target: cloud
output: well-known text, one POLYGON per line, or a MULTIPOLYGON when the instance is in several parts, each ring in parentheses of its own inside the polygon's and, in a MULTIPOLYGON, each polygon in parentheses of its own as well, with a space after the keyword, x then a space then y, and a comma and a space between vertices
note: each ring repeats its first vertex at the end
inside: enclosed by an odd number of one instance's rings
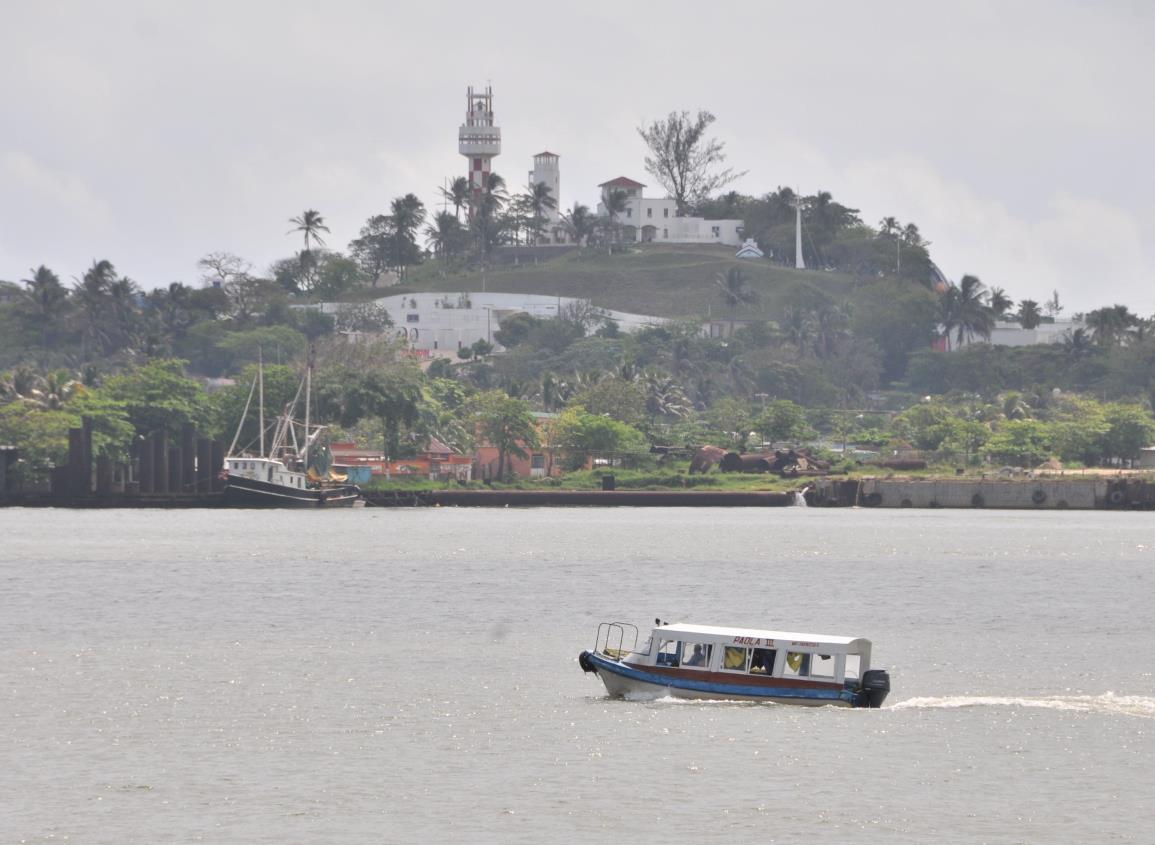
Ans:
POLYGON ((1143 282, 1149 265, 1139 220, 1133 213, 1103 200, 1056 188, 1032 213, 1015 212, 1005 198, 982 194, 964 182, 945 177, 927 161, 907 156, 856 162, 844 169, 844 183, 848 196, 870 198, 869 207, 862 210, 867 223, 889 214, 917 223, 924 236, 932 241, 931 254, 947 276, 956 279, 965 273, 977 275, 989 286, 1003 287, 1013 298, 1044 300, 1056 289, 1070 310, 1086 310, 1117 301, 1131 303, 1145 313, 1154 306, 1143 282))
POLYGON ((11 151, 0 154, 0 195, 21 197, 25 209, 30 207, 65 215, 79 222, 94 226, 104 227, 111 217, 108 204, 92 193, 83 179, 75 173, 49 167, 23 152, 11 151))

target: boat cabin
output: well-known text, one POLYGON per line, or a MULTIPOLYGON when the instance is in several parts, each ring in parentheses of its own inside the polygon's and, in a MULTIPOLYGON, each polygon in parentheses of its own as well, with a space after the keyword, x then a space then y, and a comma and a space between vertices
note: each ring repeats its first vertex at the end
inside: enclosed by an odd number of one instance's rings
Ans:
POLYGON ((305 489, 307 485, 307 478, 304 473, 289 470, 281 460, 246 456, 231 456, 226 459, 226 470, 229 476, 235 478, 243 478, 292 488, 305 489))
POLYGON ((633 650, 622 658, 626 664, 675 668, 727 675, 783 678, 840 684, 861 679, 870 666, 871 643, 868 639, 804 633, 708 626, 678 623, 656 626, 640 650, 633 650))

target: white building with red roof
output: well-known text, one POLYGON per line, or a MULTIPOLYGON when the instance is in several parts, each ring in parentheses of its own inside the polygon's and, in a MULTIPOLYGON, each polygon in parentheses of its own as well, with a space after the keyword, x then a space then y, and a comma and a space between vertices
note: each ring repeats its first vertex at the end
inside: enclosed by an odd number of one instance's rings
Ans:
POLYGON ((678 217, 676 200, 669 197, 659 199, 645 197, 643 191, 646 185, 624 176, 620 176, 599 185, 601 199, 596 210, 599 216, 608 216, 605 199, 615 190, 625 194, 625 209, 614 216, 621 229, 622 241, 642 243, 678 243, 723 244, 738 247, 742 242, 743 221, 736 219, 710 220, 698 217, 678 217))

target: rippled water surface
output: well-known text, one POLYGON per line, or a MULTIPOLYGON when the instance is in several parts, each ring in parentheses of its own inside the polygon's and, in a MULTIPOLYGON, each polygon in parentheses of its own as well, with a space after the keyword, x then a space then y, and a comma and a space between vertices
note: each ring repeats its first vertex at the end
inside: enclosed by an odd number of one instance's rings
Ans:
POLYGON ((355 842, 1151 842, 1155 813, 1155 515, 1115 513, 788 509, 361 510, 324 513, 0 510, 0 842, 350 843, 355 842), (597 677, 582 675, 575 658, 604 618, 647 622, 662 619, 859 635, 873 639, 875 662, 891 670, 894 691, 880 712, 708 702, 608 700, 597 677))

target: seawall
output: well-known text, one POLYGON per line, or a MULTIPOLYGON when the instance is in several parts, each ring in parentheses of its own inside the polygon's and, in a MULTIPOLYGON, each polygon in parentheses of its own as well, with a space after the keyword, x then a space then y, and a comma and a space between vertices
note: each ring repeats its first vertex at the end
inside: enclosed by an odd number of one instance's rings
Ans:
POLYGON ((626 491, 566 490, 474 490, 448 489, 444 490, 364 492, 363 496, 368 506, 381 507, 426 506, 493 507, 621 506, 644 507, 783 507, 795 504, 795 494, 790 492, 744 491, 626 491))
POLYGON ((807 497, 810 504, 820 506, 847 507, 851 506, 878 507, 1036 509, 1155 509, 1155 483, 1145 478, 1102 476, 1044 476, 1030 479, 920 479, 909 478, 819 479, 807 497))

